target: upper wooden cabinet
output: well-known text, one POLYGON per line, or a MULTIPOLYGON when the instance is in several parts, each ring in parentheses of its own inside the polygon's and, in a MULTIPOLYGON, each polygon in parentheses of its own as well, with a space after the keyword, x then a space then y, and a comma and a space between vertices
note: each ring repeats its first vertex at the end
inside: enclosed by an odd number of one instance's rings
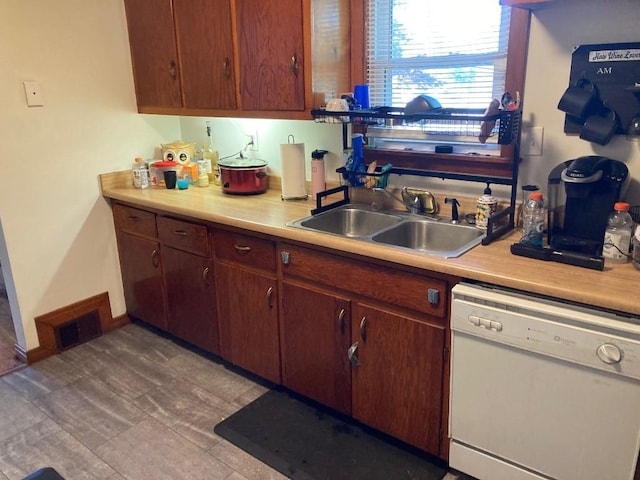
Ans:
POLYGON ((182 108, 182 102, 179 75, 178 52, 176 43, 172 5, 172 0, 125 0, 130 45, 138 109, 149 108, 182 108))
POLYGON ((184 108, 229 109, 236 109, 235 84, 233 61, 234 57, 233 48, 231 13, 229 0, 173 0, 177 42, 179 47, 183 100, 184 108))
POLYGON ((124 0, 127 18, 138 109, 142 113, 308 119, 312 108, 320 106, 326 96, 333 96, 351 89, 349 34, 350 3, 337 0, 178 0, 124 0))
POLYGON ((305 57, 304 50, 303 7, 301 0, 236 0, 238 55, 240 82, 240 95, 243 108, 249 110, 305 110, 304 62, 305 57))

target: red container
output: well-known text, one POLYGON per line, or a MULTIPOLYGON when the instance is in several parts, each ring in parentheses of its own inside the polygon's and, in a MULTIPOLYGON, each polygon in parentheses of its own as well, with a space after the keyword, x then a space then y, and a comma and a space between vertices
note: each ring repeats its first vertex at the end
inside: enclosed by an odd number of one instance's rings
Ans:
POLYGON ((264 193, 268 188, 267 162, 262 160, 241 158, 243 159, 231 159, 219 160, 218 165, 220 172, 222 186, 224 193, 247 195, 264 193))

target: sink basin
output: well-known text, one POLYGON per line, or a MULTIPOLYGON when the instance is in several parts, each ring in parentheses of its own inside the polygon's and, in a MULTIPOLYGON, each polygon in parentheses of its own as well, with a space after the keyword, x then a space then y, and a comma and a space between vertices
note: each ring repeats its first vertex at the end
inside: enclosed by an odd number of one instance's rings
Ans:
POLYGON ((427 219, 418 215, 395 211, 373 211, 369 205, 349 204, 312 216, 307 217, 288 223, 288 226, 345 237, 372 244, 382 244, 395 248, 407 249, 445 258, 456 258, 480 243, 485 236, 485 232, 472 226, 446 223, 427 219))
POLYGON ((315 216, 306 218, 294 223, 302 227, 322 232, 335 234, 348 237, 363 237, 374 233, 401 222, 403 217, 397 215, 373 211, 363 207, 351 206, 347 206, 319 214, 315 216))
POLYGON ((370 237, 373 242, 428 252, 449 258, 458 256, 481 242, 485 232, 472 226, 417 220, 408 220, 398 225, 380 232, 370 237))

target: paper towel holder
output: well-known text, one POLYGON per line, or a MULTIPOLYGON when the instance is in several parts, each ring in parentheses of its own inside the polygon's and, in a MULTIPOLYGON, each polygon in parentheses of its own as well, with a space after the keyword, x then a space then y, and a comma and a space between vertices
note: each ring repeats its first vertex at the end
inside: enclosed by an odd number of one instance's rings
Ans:
POLYGON ((305 160, 304 144, 296 144, 294 135, 290 134, 287 139, 287 144, 280 145, 282 164, 282 174, 281 179, 282 189, 281 200, 307 200, 309 196, 306 190, 306 183, 305 160), (286 167, 292 167, 291 171, 286 167))

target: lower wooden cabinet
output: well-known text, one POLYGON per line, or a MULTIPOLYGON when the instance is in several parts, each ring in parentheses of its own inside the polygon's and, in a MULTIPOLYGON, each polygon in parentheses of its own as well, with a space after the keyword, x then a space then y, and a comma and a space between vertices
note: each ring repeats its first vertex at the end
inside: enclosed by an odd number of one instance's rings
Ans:
POLYGON ((219 354, 219 345, 214 285, 214 278, 212 261, 208 258, 182 251, 165 245, 163 249, 163 263, 166 281, 169 318, 168 331, 174 335, 207 351, 219 354))
POLYGON ((429 325, 417 319, 363 304, 356 304, 353 309, 352 337, 354 348, 352 359, 352 416, 364 423, 421 449, 437 455, 439 451, 442 432, 443 375, 445 330, 442 326, 429 325))
POLYGON ((278 290, 275 269, 275 247, 273 242, 245 235, 223 231, 213 231, 213 243, 216 254, 215 274, 218 308, 221 351, 221 356, 232 363, 275 383, 280 383, 280 359, 278 313, 278 290))
POLYGON ((446 438, 448 391, 448 327, 450 287, 457 279, 442 275, 411 271, 286 242, 278 242, 270 237, 248 234, 166 216, 115 203, 114 216, 128 313, 220 356, 231 363, 354 418, 378 430, 425 451, 446 459, 448 455, 446 438))
POLYGON ((345 414, 351 415, 351 372, 347 357, 347 351, 351 343, 351 302, 346 298, 284 281, 281 295, 283 307, 281 345, 283 364, 283 385, 297 392, 345 414))
POLYGON ((445 278, 417 275, 285 243, 281 248, 281 256, 287 260, 283 265, 282 312, 282 343, 283 383, 295 391, 352 416, 365 424, 434 455, 446 457, 444 442, 446 419, 447 362, 446 335, 450 283, 445 278))
POLYGON ((156 241, 140 237, 121 231, 116 230, 117 237, 124 294, 128 314, 151 324, 163 330, 167 330, 167 315, 165 306, 163 272, 160 254, 160 244, 156 241))

